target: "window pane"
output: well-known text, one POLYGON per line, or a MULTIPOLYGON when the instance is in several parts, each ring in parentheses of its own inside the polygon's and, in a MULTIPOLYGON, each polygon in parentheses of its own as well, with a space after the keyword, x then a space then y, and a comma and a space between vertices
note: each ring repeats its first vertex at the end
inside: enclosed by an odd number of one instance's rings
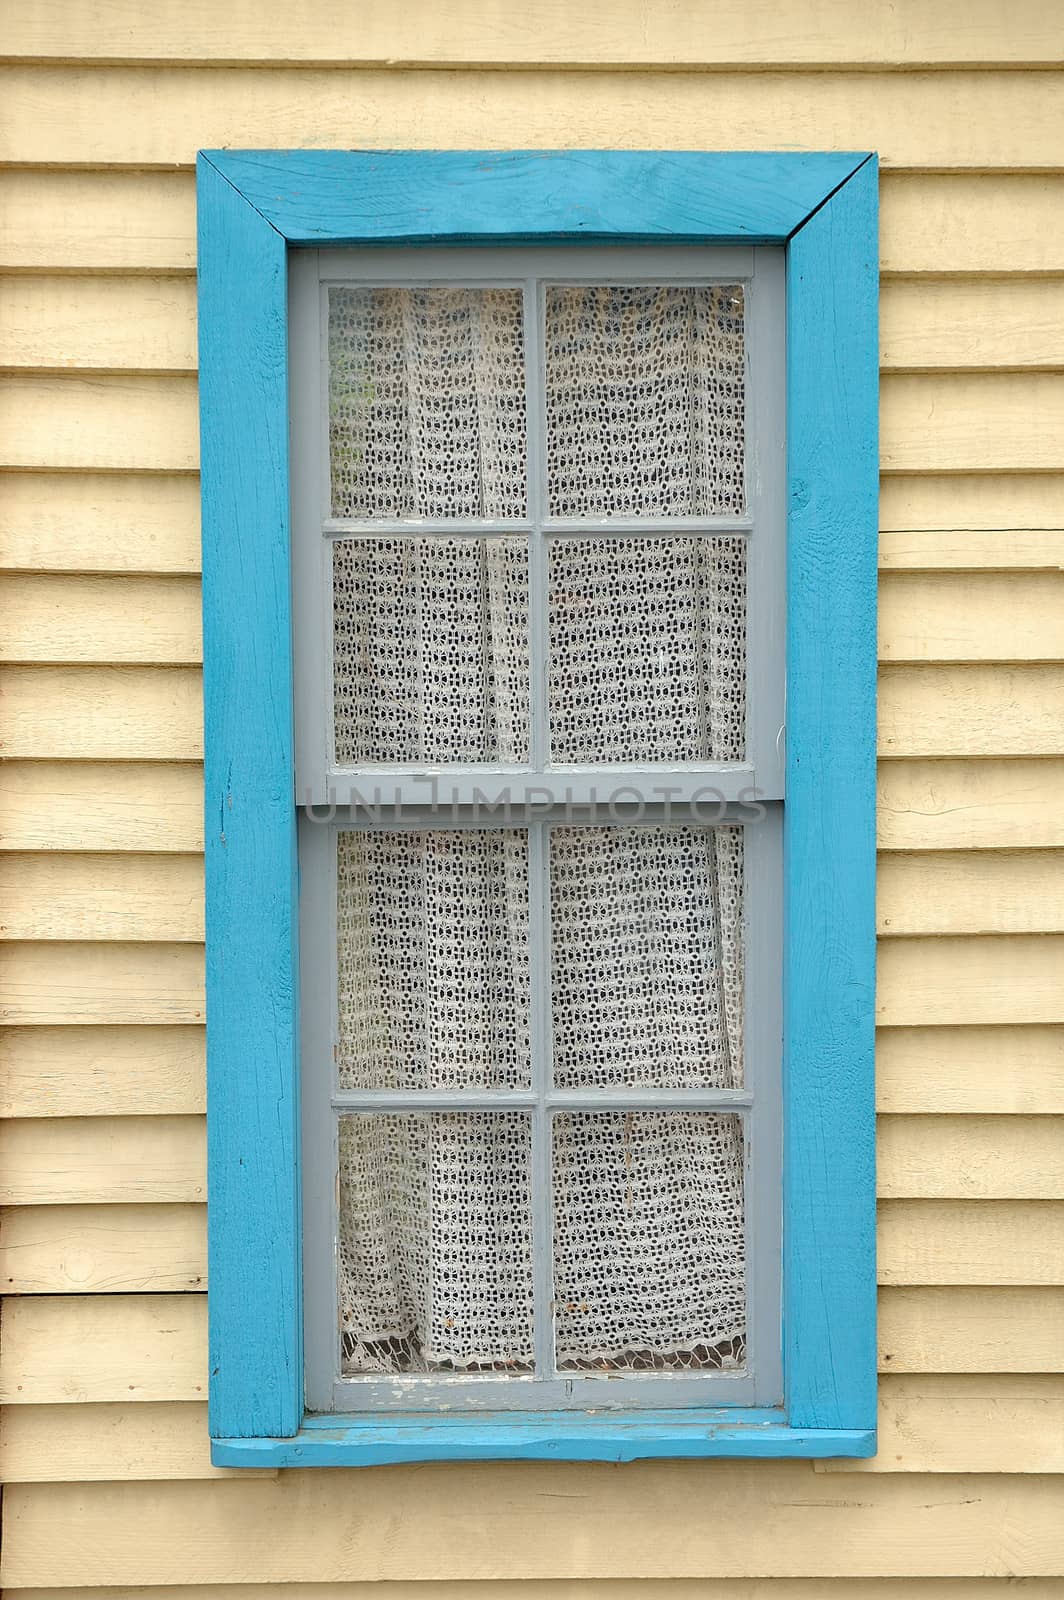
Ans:
POLYGON ((600 539, 554 538, 549 554, 549 700, 551 757, 557 762, 643 764, 742 759, 745 753, 746 589, 746 546, 743 537, 649 538, 614 536, 600 539))
POLYGON ((337 540, 333 548, 335 756, 338 764, 524 762, 528 759, 529 681, 528 654, 528 553, 525 539, 401 538, 337 540))
POLYGON ((338 1028, 337 1076, 342 1089, 517 1088, 529 1085, 528 852, 524 831, 447 829, 434 831, 343 830, 337 834, 338 1028))
POLYGON ((500 289, 332 287, 329 292, 329 419, 332 515, 338 518, 514 518, 526 512, 526 435, 522 305, 521 291, 500 289))
POLYGON ((467 1376, 530 1373, 534 1361, 529 1114, 390 1114, 342 1116, 339 1129, 340 1205, 339 1279, 342 1368, 344 1374, 461 1372, 467 1376))
POLYGON ((745 508, 743 294, 741 284, 711 287, 551 287, 546 292, 547 456, 550 512, 559 516, 597 518, 617 516, 741 515, 745 508))
POLYGON ((660 1087, 741 1087, 743 1080, 743 841, 741 828, 676 826, 554 828, 550 835, 551 972, 555 1083, 564 1088, 660 1087))
POLYGON ((554 1258, 557 1362, 560 1372, 641 1373, 733 1369, 744 1364, 746 1323, 744 1274, 743 1139, 741 1119, 733 1115, 685 1112, 567 1113, 554 1118, 554 1258))

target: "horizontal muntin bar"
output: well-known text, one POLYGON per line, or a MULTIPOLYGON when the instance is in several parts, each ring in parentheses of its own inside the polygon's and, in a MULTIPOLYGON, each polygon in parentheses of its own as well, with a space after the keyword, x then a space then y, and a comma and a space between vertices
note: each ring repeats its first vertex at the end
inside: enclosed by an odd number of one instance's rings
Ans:
POLYGON ((547 518, 539 525, 529 518, 506 520, 497 519, 457 518, 452 520, 421 518, 357 519, 323 518, 321 529, 323 537, 331 541, 347 538, 448 537, 461 538, 514 537, 540 533, 546 537, 566 537, 605 538, 636 535, 655 538, 743 536, 751 534, 755 526, 751 517, 681 517, 587 518, 547 518))
MULTIPOLYGON (((754 1103, 750 1090, 701 1087, 677 1089, 645 1087, 619 1087, 607 1089, 577 1089, 547 1088, 542 1102, 553 1111, 587 1111, 617 1113, 640 1110, 694 1110, 743 1112, 754 1103)), ((535 1090, 415 1089, 411 1090, 347 1090, 334 1092, 330 1103, 338 1113, 405 1111, 517 1111, 534 1109, 538 1102, 535 1090)))
POLYGON ((655 809, 667 815, 674 807, 688 808, 693 819, 711 823, 724 820, 723 811, 730 806, 745 807, 745 814, 732 820, 750 821, 757 802, 782 799, 782 795, 760 790, 755 767, 744 763, 677 768, 550 768, 545 771, 461 768, 402 772, 395 769, 334 770, 296 794, 296 804, 319 812, 313 820, 328 821, 336 810, 350 811, 349 825, 403 823, 404 814, 445 822, 465 811, 474 813, 483 825, 508 826, 546 817, 549 812, 592 812, 605 819, 630 822, 655 809))

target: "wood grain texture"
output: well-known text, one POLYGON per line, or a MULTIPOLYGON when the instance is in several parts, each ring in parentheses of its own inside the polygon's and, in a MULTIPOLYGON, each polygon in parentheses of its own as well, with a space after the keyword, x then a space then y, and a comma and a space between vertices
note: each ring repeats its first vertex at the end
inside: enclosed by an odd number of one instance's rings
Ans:
POLYGON ((191 278, 131 276, 116 277, 22 276, 0 280, 0 367, 44 371, 185 373, 196 369, 196 323, 195 284, 191 278))
POLYGON ((201 659, 200 590, 198 579, 186 577, 114 577, 24 574, 0 577, 0 603, 7 621, 0 659, 7 662, 198 664, 201 659))
POLYGON ((882 531, 914 533, 941 531, 963 534, 971 530, 1015 533, 1020 547, 1035 532, 1050 532, 1059 535, 1064 526, 1064 473, 948 474, 890 474, 881 480, 880 525, 882 531))
POLYGON ((105 763, 58 761, 10 761, 0 767, 0 850, 65 852, 74 851, 197 853, 203 849, 203 773, 199 763, 105 763))
POLYGON ((5 69, 6 125, 0 159, 12 165, 191 166, 197 149, 374 149, 688 149, 696 126, 702 150, 876 150, 885 167, 970 171, 1051 169, 1064 120, 1064 96, 1055 73, 974 72, 837 75, 759 72, 699 73, 514 72, 361 72, 177 68, 45 68, 18 66, 5 69))
POLYGON ((1048 661, 1064 659, 1064 572, 994 572, 984 573, 891 573, 880 576, 879 659, 887 663, 923 662, 1048 661))
POLYGON ((1016 1372, 1021 1373, 1064 1372, 1064 1291, 1058 1288, 966 1287, 884 1287, 879 1292, 879 1359, 881 1372, 1016 1372))
POLYGON ((34 470, 196 471, 199 451, 195 380, 189 376, 47 376, 9 375, 0 391, 0 427, 3 440, 1 464, 6 467, 34 470))
POLYGON ((881 530, 879 554, 880 571, 889 573, 968 572, 1011 572, 1019 569, 1057 574, 1064 566, 1064 530, 1024 529, 992 530, 980 528, 961 532, 937 529, 906 532, 881 530))
POLYGON ((932 1200, 900 1199, 880 1202, 877 1229, 879 1282, 884 1285, 930 1285, 1047 1286, 1064 1284, 1064 1204, 1052 1201, 1008 1200, 932 1200))
POLYGON ((1064 1199, 1064 1120, 1054 1117, 968 1115, 880 1115, 877 1122, 877 1191, 881 1199, 916 1198, 989 1200, 1006 1199, 1064 1199))
POLYGON ((198 573, 200 560, 199 481, 190 475, 98 474, 27 472, 0 475, 0 567, 10 571, 187 574, 198 573))
POLYGON ((38 1296, 8 1298, 3 1307, 3 1341, 0 1345, 0 1402, 15 1404, 206 1400, 207 1380, 206 1296, 197 1294, 126 1295, 38 1296))
POLYGON ((0 1020, 13 1026, 69 1024, 186 1024, 204 1021, 203 948, 194 944, 53 943, 13 944, 0 947, 0 1020))
POLYGON ((1009 279, 979 281, 901 281, 888 279, 881 294, 880 347, 882 369, 890 371, 1015 369, 1064 367, 1064 285, 1060 281, 1009 279))
POLYGON ((188 668, 115 667, 40 667, 10 666, 0 671, 0 750, 7 759, 23 757, 38 760, 116 760, 195 761, 202 757, 202 694, 200 670, 188 668))
POLYGON ((676 0, 667 6, 595 3, 576 13, 558 0, 535 0, 522 11, 484 6, 477 0, 451 0, 445 12, 419 7, 410 11, 371 10, 356 21, 339 0, 313 0, 296 16, 260 10, 248 0, 240 0, 220 15, 203 0, 183 6, 169 0, 154 5, 149 17, 134 1, 44 0, 13 19, 4 47, 7 58, 63 61, 254 62, 276 66, 294 62, 403 67, 413 64, 465 65, 594 64, 677 66, 923 65, 1060 63, 1061 44, 1039 0, 1019 0, 1005 29, 993 0, 949 1, 933 9, 905 0, 886 11, 857 16, 844 0, 823 0, 813 9, 803 0, 751 0, 742 14, 721 8, 710 30, 695 0, 676 0))
POLYGON ((914 935, 1064 932, 1064 851, 990 852, 969 853, 960 851, 886 855, 880 862, 877 877, 877 927, 881 936, 914 935))
POLYGON ((886 666, 881 673, 879 699, 879 750, 882 757, 995 757, 1056 755, 1064 753, 1064 668, 1057 666, 886 666))
POLYGON ((925 472, 1060 471, 1064 464, 1064 386, 1054 373, 997 373, 965 374, 937 373, 933 374, 890 374, 883 380, 881 400, 881 466, 884 471, 925 472))
POLYGON ((362 1475, 356 1497, 345 1474, 294 1471, 264 1482, 10 1486, 3 1574, 4 1585, 76 1582, 145 1583, 240 1581, 257 1585, 297 1580, 444 1578, 696 1576, 708 1570, 716 1575, 930 1576, 1056 1573, 1061 1557, 1060 1486, 1050 1478, 987 1479, 976 1496, 966 1476, 936 1478, 930 1516, 927 1486, 907 1474, 862 1480, 860 1489, 841 1495, 836 1481, 802 1463, 636 1463, 621 1471, 551 1462, 429 1466, 362 1475), (691 1519, 690 1496, 710 1495, 719 1515, 691 1519), (550 1539, 527 1507, 550 1495, 550 1539))
POLYGON ((1052 759, 1031 760, 1011 759, 976 761, 883 761, 879 767, 877 817, 878 844, 881 851, 1036 849, 1053 849, 1064 845, 1064 817, 1052 801, 1064 784, 1064 762, 1052 759))
POLYGON ((816 1462, 814 1470, 831 1473, 865 1472, 1058 1473, 1064 1471, 1064 1377, 1053 1375, 1024 1376, 996 1375, 905 1376, 898 1374, 880 1379, 878 1425, 879 1447, 877 1456, 868 1460, 816 1462))
POLYGON ((5 1482, 70 1482, 233 1477, 233 1471, 211 1466, 206 1404, 202 1403, 157 1402, 144 1404, 109 1403, 89 1405, 8 1406, 0 1414, 0 1472, 5 1482))
POLYGON ((1064 937, 1056 935, 968 937, 900 938, 880 942, 878 958, 877 1022, 883 1026, 1064 1022, 1064 989, 1059 982, 1064 956, 1064 937))
POLYGON ((198 856, 166 855, 63 855, 53 852, 41 854, 10 854, 0 860, 0 940, 67 940, 182 941, 203 942, 203 860, 198 856))
POLYGON ((22 1206, 7 1209, 0 1218, 0 1280, 7 1295, 166 1293, 176 1291, 202 1291, 206 1285, 206 1218, 204 1205, 174 1205, 22 1206))
MULTIPOLYGON (((877 1105, 880 1112, 1001 1116, 1064 1113, 1064 1027, 1029 1025, 880 1027, 877 1034, 877 1105)), ((1002 1126, 999 1137, 1007 1143, 1007 1134, 1002 1126)))
POLYGON ((205 1125, 202 1116, 146 1115, 19 1119, 0 1121, 0 1205, 65 1205, 117 1203, 203 1202, 206 1197, 205 1125))
POLYGON ((205 1048, 203 1027, 174 1025, 146 1026, 105 1024, 19 1027, 0 1029, 0 1117, 79 1118, 202 1114, 205 1104, 205 1048))
MULTIPOLYGON (((1002 1579, 922 1579, 917 1592, 909 1579, 733 1579, 545 1580, 492 1581, 480 1584, 481 1600, 912 1600, 915 1592, 921 1600, 1017 1600, 1060 1600, 1060 1580, 1053 1578, 1002 1579)), ((269 1585, 270 1600, 469 1600, 469 1586, 459 1581, 390 1582, 386 1585, 349 1580, 331 1584, 302 1583, 269 1585)), ((151 1591, 139 1586, 8 1588, 5 1600, 149 1600, 151 1591)), ((164 1600, 245 1600, 238 1590, 228 1585, 168 1585, 164 1600)))

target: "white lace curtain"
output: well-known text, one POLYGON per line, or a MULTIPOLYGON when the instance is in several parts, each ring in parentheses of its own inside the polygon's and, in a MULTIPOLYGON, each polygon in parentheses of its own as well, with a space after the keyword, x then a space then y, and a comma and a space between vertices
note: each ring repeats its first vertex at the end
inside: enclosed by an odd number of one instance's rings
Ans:
MULTIPOLYGON (((547 291, 547 450, 552 511, 589 519, 589 532, 550 543, 547 702, 553 760, 590 763, 741 759, 745 710, 745 547, 735 538, 595 536, 594 522, 613 515, 705 514, 742 509, 742 339, 737 289, 564 289, 547 291)), ((529 1371, 533 1353, 529 1115, 519 1112, 358 1114, 341 1119, 341 1317, 347 1372, 529 1371)), ((560 828, 550 832, 554 1072, 563 1086, 731 1086, 742 1082, 741 830, 676 827, 560 828)), ((349 1088, 522 1088, 530 1084, 527 837, 520 829, 342 833, 339 838, 340 1082, 349 1088)), ((733 1365, 741 1359, 745 1325, 741 1129, 736 1117, 700 1112, 601 1112, 560 1115, 553 1124, 556 1353, 561 1370, 644 1371, 733 1365)), ((523 515, 526 440, 520 296, 507 290, 332 290, 330 411, 333 514, 363 519, 523 515)), ((343 763, 528 762, 528 561, 525 537, 402 536, 345 538, 334 546, 336 756, 343 763)))

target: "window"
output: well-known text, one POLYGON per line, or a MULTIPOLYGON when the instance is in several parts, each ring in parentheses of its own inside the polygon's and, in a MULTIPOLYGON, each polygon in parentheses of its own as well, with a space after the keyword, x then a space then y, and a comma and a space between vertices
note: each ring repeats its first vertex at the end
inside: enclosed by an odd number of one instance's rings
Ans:
POLYGON ((780 248, 291 252, 297 799, 301 799, 303 1167, 307 1403, 313 1410, 484 1408, 681 1406, 781 1402, 781 736, 783 725, 783 262, 781 249, 780 248))
POLYGON ((333 1464, 472 1455, 868 1454, 874 1447, 874 1291, 871 1070, 875 505, 874 164, 857 157, 223 155, 201 160, 201 287, 208 814, 208 977, 212 1434, 218 1464, 333 1464))

